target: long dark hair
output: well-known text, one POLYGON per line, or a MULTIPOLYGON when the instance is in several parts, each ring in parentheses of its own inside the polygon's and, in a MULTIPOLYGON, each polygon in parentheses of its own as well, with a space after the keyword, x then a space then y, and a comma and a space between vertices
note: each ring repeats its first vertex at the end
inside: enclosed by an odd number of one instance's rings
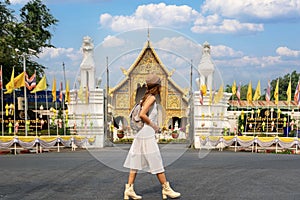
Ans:
POLYGON ((143 105, 146 100, 150 95, 154 95, 154 96, 160 93, 160 89, 161 85, 156 85, 150 88, 147 88, 147 89, 142 99, 141 105, 143 105))

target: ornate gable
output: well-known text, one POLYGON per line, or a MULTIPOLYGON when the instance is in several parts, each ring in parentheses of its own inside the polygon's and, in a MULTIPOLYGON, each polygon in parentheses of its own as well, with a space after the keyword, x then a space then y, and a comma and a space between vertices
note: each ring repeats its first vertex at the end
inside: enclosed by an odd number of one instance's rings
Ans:
POLYGON ((128 75, 133 74, 137 74, 135 73, 142 74, 140 73, 145 74, 153 73, 160 74, 168 74, 168 71, 159 58, 151 44, 150 41, 147 41, 147 42, 143 49, 135 61, 130 67, 128 70, 128 75))

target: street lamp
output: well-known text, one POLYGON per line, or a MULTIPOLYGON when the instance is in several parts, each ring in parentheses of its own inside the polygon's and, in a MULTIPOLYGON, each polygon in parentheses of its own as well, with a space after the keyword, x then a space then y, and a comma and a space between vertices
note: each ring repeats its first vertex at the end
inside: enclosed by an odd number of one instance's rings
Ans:
POLYGON ((44 107, 43 109, 43 105, 41 105, 40 108, 40 117, 41 119, 43 115, 42 114, 44 107))
POLYGON ((11 103, 9 106, 9 113, 10 115, 14 115, 14 104, 11 103))

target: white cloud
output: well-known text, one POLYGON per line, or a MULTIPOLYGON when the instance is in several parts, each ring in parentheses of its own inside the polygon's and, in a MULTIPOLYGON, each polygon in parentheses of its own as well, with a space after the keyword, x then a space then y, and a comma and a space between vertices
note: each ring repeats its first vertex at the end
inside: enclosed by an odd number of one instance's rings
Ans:
POLYGON ((29 2, 31 0, 10 0, 10 3, 13 4, 25 4, 29 2))
POLYGON ((174 5, 167 5, 164 3, 158 3, 160 4, 155 4, 141 5, 137 7, 136 12, 129 16, 121 16, 123 15, 116 16, 112 16, 107 13, 100 15, 100 23, 102 27, 107 27, 115 31, 125 31, 125 30, 138 28, 150 26, 173 27, 173 28, 184 27, 191 23, 195 19, 198 14, 198 12, 188 6, 184 5, 180 6, 174 5))
POLYGON ((110 14, 106 13, 105 13, 101 15, 100 16, 100 24, 103 26, 110 26, 111 22, 112 22, 112 18, 113 18, 110 14))
POLYGON ((155 48, 159 48, 166 49, 170 51, 174 51, 180 54, 185 54, 188 50, 189 54, 193 52, 194 52, 198 54, 201 54, 201 46, 197 43, 193 42, 189 39, 182 36, 177 36, 179 37, 165 37, 155 43, 153 43, 153 45, 155 48))
POLYGON ((121 46, 125 44, 125 41, 122 39, 118 38, 115 36, 108 35, 108 36, 104 38, 103 45, 103 47, 114 47, 121 46))
POLYGON ((72 85, 76 79, 78 71, 79 71, 80 67, 80 63, 82 59, 82 54, 80 50, 76 50, 72 48, 45 48, 42 53, 39 54, 39 58, 36 58, 36 61, 46 67, 46 73, 48 82, 51 86, 53 78, 55 77, 57 81, 57 83, 64 80, 64 75, 62 65, 64 62, 65 66, 66 73, 66 79, 71 81, 70 82, 71 86, 72 85))
POLYGON ((184 66, 184 63, 189 63, 192 59, 194 64, 198 64, 200 61, 202 48, 199 44, 194 42, 188 38, 186 38, 182 36, 177 36, 179 37, 165 37, 153 44, 154 47, 164 63, 168 66, 166 67, 175 68, 180 68, 184 66))
POLYGON ((249 20, 249 18, 256 19, 271 19, 275 18, 288 19, 296 17, 300 18, 300 0, 244 0, 240 1, 234 0, 206 0, 202 7, 202 13, 217 13, 226 18, 230 18, 245 19, 249 20))
POLYGON ((292 50, 287 47, 279 47, 276 49, 276 53, 281 56, 293 57, 297 57, 300 56, 300 51, 292 50))
POLYGON ((158 4, 152 4, 142 5, 138 6, 134 13, 128 16, 119 15, 113 16, 107 13, 100 15, 100 25, 105 28, 108 28, 114 31, 118 32, 139 28, 150 26, 151 27, 166 27, 178 29, 181 28, 187 28, 193 26, 191 30, 196 33, 236 33, 240 32, 244 33, 253 32, 264 31, 263 24, 257 23, 253 23, 241 22, 237 19, 227 18, 225 15, 225 19, 222 15, 213 14, 203 15, 191 7, 184 5, 179 6, 175 5, 167 5, 164 3, 160 3, 158 4))
POLYGON ((45 48, 41 54, 40 53, 39 57, 46 60, 49 59, 53 59, 61 57, 66 57, 74 61, 78 59, 78 56, 80 56, 80 51, 76 51, 72 48, 45 48))
POLYGON ((260 61, 260 66, 263 67, 268 67, 278 65, 282 65, 283 62, 279 56, 263 56, 260 61))
POLYGON ((218 59, 213 57, 213 60, 217 67, 220 68, 228 67, 233 68, 240 68, 252 66, 252 67, 255 66, 260 65, 260 61, 261 61, 259 58, 255 57, 245 56, 241 56, 243 57, 238 57, 230 59, 218 59))
POLYGON ((215 46, 211 46, 211 53, 212 57, 217 58, 228 58, 241 57, 243 56, 243 52, 239 51, 236 51, 230 47, 229 47, 222 45, 219 45, 215 46))
POLYGON ((195 24, 191 29, 193 32, 198 33, 236 33, 243 32, 241 33, 254 32, 263 31, 264 29, 263 24, 247 23, 242 23, 237 20, 231 19, 222 19, 217 15, 210 15, 212 16, 202 17, 198 18, 195 22, 195 24))
MULTIPOLYGON (((264 56, 260 57, 250 56, 240 56, 242 57, 238 57, 231 59, 232 58, 224 59, 220 59, 216 58, 216 59, 213 58, 215 63, 217 63, 217 66, 222 68, 223 67, 234 67, 241 68, 245 67, 250 68, 256 67, 263 68, 268 68, 275 66, 280 66, 288 62, 281 60, 280 56, 264 56)), ((249 74, 253 73, 252 72, 250 69, 249 74)))
POLYGON ((164 3, 160 3, 158 4, 154 4, 142 5, 138 7, 134 15, 138 18, 143 18, 150 22, 153 22, 155 25, 160 26, 170 26, 172 27, 177 26, 181 26, 189 22, 199 13, 187 5, 176 6, 178 5, 167 5, 164 3))

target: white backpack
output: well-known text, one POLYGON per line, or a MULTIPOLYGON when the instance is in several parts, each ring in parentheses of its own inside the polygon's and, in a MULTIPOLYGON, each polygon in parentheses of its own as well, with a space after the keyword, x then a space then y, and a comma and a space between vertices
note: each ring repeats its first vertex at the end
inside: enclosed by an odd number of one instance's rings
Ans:
POLYGON ((130 126, 132 130, 136 132, 140 131, 143 127, 144 126, 144 122, 142 120, 139 115, 140 115, 141 107, 142 109, 141 105, 141 101, 140 103, 138 103, 134 106, 129 115, 130 121, 130 126))

